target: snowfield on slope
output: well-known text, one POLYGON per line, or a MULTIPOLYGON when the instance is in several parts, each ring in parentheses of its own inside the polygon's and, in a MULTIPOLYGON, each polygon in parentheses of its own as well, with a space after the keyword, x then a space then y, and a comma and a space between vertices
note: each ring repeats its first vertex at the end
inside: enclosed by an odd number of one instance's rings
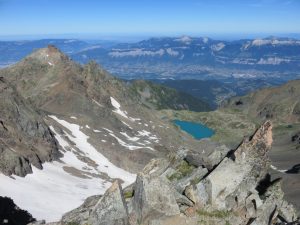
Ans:
POLYGON ((54 134, 58 142, 65 152, 63 157, 59 161, 43 163, 43 171, 33 167, 33 173, 28 175, 24 178, 16 176, 8 177, 0 173, 0 180, 1 184, 6 184, 0 186, 0 190, 1 196, 7 196, 13 199, 18 206, 29 211, 37 220, 44 219, 48 222, 58 221, 63 214, 79 206, 88 196, 103 194, 107 188, 112 184, 97 176, 91 176, 96 174, 105 173, 112 178, 121 178, 124 182, 124 186, 131 184, 135 181, 136 175, 128 172, 118 167, 113 164, 99 152, 87 141, 89 137, 82 132, 79 125, 70 123, 59 119, 55 116, 49 116, 67 130, 64 130, 65 136, 60 134, 52 127, 50 127, 54 134), (75 176, 65 171, 64 167, 70 167, 83 172, 84 177, 75 176), (93 167, 77 158, 81 154, 97 163, 97 167, 93 167), (66 135, 76 146, 76 148, 69 145, 65 139, 66 135))

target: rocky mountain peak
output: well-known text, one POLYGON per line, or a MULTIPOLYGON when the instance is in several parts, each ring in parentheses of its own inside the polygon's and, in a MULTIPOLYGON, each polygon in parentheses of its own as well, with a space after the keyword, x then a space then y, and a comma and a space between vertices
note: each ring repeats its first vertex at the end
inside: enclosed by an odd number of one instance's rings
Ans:
POLYGON ((30 60, 35 59, 50 66, 54 66, 59 63, 63 62, 67 62, 71 59, 67 56, 56 47, 53 45, 49 45, 45 48, 42 48, 37 50, 24 59, 26 60, 30 60))

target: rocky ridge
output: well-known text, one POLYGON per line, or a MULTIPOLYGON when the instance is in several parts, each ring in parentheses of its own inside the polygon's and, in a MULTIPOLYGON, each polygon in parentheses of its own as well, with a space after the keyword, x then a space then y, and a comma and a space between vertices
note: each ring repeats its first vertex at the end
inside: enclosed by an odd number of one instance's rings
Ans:
MULTIPOLYGON (((154 225, 215 224, 246 224, 259 225, 282 224, 297 224, 297 216, 292 205, 285 201, 280 180, 272 180, 268 173, 269 163, 268 155, 272 142, 272 124, 267 120, 250 138, 246 138, 235 151, 227 151, 226 156, 219 160, 213 168, 208 169, 201 163, 197 166, 190 164, 191 161, 195 161, 195 157, 186 157, 192 152, 184 150, 179 151, 176 155, 170 155, 168 159, 153 159, 138 175, 135 183, 123 190, 116 180, 103 196, 95 196, 88 198, 82 206, 64 215, 61 221, 53 224, 59 225, 74 224, 108 225, 113 224, 135 225, 140 224, 154 225), (183 179, 187 180, 182 189, 178 188, 183 179), (194 177, 195 172, 199 177, 194 177)), ((34 224, 44 224, 40 222, 34 224)))
POLYGON ((7 80, 2 77, 0 79, 0 159, 0 169, 4 174, 9 175, 15 174, 19 176, 24 176, 29 173, 32 173, 31 164, 38 168, 42 169, 42 163, 54 160, 59 158, 60 154, 58 150, 58 146, 53 134, 44 121, 43 115, 35 111, 33 106, 28 103, 7 80))

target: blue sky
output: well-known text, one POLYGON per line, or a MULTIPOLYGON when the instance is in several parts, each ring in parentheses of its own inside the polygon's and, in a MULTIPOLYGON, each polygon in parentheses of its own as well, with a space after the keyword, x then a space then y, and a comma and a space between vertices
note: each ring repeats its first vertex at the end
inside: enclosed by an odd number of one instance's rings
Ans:
POLYGON ((46 36, 63 34, 84 35, 92 35, 94 34, 106 36, 123 35, 158 35, 162 36, 167 35, 181 35, 186 34, 190 35, 213 34, 245 34, 262 33, 266 34, 289 33, 300 33, 300 0, 0 0, 0 36, 8 35, 12 36, 17 35, 37 35, 46 36))

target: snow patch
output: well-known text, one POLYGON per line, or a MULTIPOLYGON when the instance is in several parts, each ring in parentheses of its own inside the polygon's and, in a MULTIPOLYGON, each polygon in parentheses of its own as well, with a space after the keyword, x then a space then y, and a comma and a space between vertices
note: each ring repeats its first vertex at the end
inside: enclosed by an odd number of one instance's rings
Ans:
POLYGON ((215 45, 211 45, 213 46, 211 47, 213 51, 219 51, 223 49, 226 45, 223 43, 221 42, 215 45))
POLYGON ((63 120, 58 119, 56 116, 50 115, 52 116, 48 116, 70 131, 72 135, 66 134, 69 139, 74 143, 75 143, 76 147, 80 149, 85 155, 87 157, 94 161, 98 164, 97 169, 102 172, 107 174, 112 178, 121 178, 126 184, 133 182, 135 178, 135 175, 128 172, 118 167, 113 164, 105 157, 98 151, 88 142, 89 136, 85 135, 81 130, 80 132, 80 126, 76 124, 73 124, 63 120))
POLYGON ((272 165, 270 166, 271 168, 272 169, 279 172, 284 173, 288 171, 286 170, 281 170, 276 167, 272 165))
POLYGON ((98 130, 92 130, 96 133, 100 133, 102 131, 98 130))
POLYGON ((96 162, 98 165, 95 169, 79 159, 75 153, 76 149, 72 148, 62 135, 56 132, 54 128, 50 126, 59 144, 66 152, 59 162, 47 162, 43 164, 43 171, 33 167, 33 173, 26 176, 25 178, 12 175, 13 179, 0 173, 0 182, 6 185, 0 185, 0 192, 2 196, 7 196, 13 199, 17 205, 29 211, 37 220, 45 219, 49 222, 58 221, 63 214, 79 206, 88 196, 99 194, 103 194, 111 184, 103 179, 90 176, 84 179, 70 174, 64 170, 64 166, 72 167, 82 171, 91 171, 99 173, 101 172, 106 173, 113 178, 119 178, 125 181, 124 186, 134 182, 136 175, 119 168, 114 165, 91 145, 87 141, 89 137, 80 131, 79 125, 69 123, 54 116, 48 116, 70 131, 73 135, 65 134, 85 156, 96 162), (64 204, 56 204, 60 202, 64 202, 64 204), (26 194, 23 193, 26 189, 26 194))
POLYGON ((100 107, 105 107, 97 101, 93 99, 92 101, 100 107))
POLYGON ((177 39, 174 40, 180 42, 181 42, 185 44, 190 44, 192 40, 189 36, 183 36, 177 39))
POLYGON ((167 48, 166 51, 170 56, 178 56, 179 54, 179 52, 174 50, 171 48, 167 48))
POLYGON ((121 139, 115 135, 111 133, 110 134, 111 136, 115 138, 120 145, 130 150, 135 150, 143 148, 146 148, 151 150, 153 151, 155 150, 151 147, 139 146, 129 144, 125 142, 121 139))
POLYGON ((139 140, 141 138, 135 137, 130 137, 129 134, 128 136, 126 132, 121 132, 119 133, 126 137, 129 141, 134 141, 135 142, 139 140))
POLYGON ((123 117, 128 119, 128 117, 125 112, 120 109, 121 106, 117 100, 112 97, 110 97, 111 102, 112 106, 116 109, 112 111, 122 116, 123 117))

